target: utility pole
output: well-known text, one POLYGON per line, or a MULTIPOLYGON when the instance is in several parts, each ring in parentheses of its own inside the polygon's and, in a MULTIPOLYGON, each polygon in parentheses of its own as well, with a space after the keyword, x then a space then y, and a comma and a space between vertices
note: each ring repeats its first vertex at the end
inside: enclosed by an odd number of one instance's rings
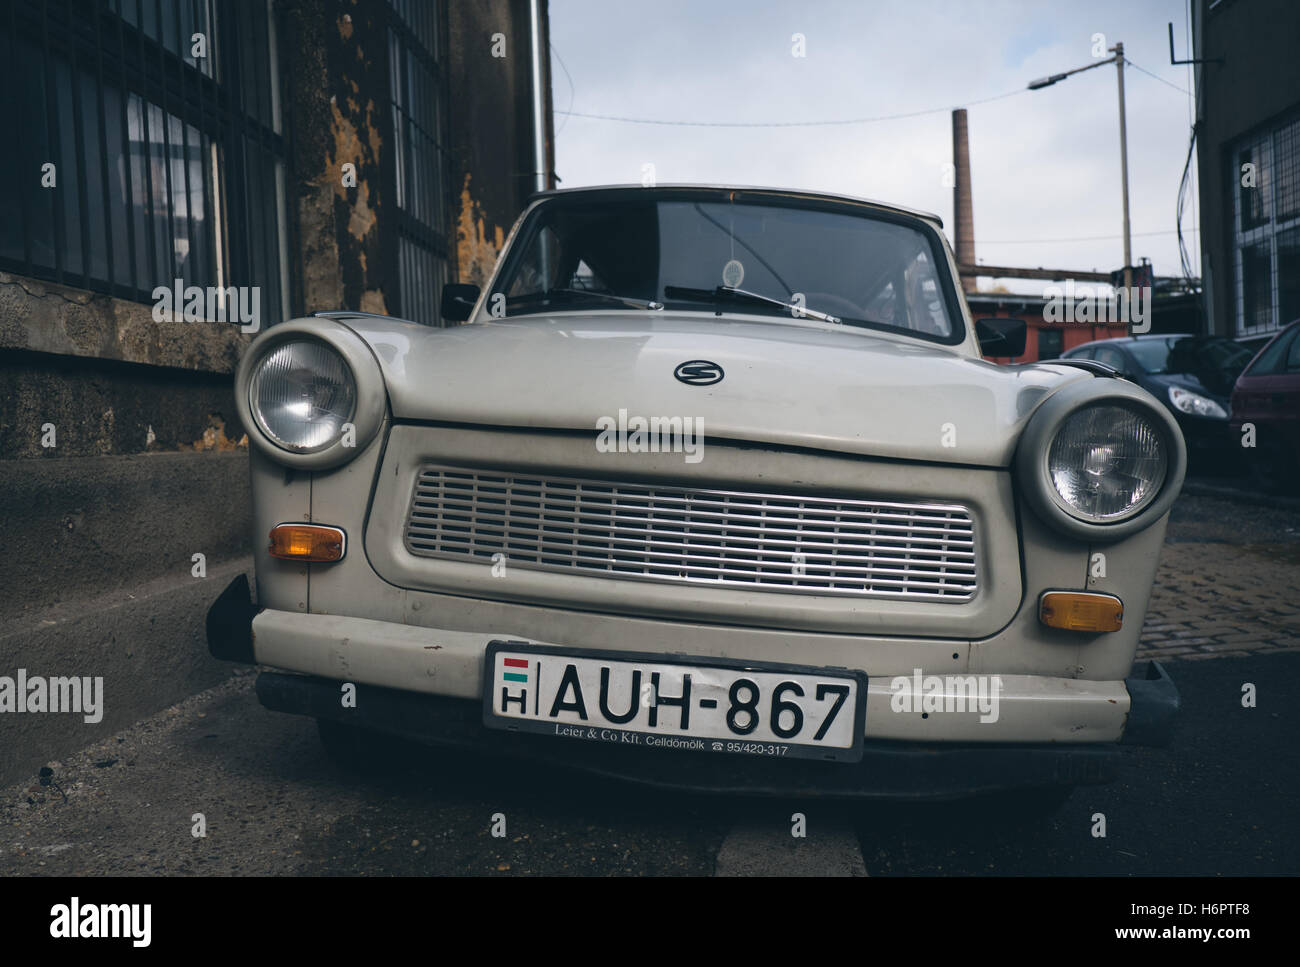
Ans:
POLYGON ((1124 82, 1124 48, 1122 42, 1118 42, 1109 51, 1115 56, 1085 66, 1031 81, 1027 86, 1031 90, 1036 90, 1056 83, 1074 74, 1114 62, 1117 68, 1121 165, 1123 230, 1124 286, 1130 297, 1132 288, 1132 265, 1126 127, 1126 112, 1124 82))
POLYGON ((1126 126, 1126 113, 1124 79, 1124 48, 1122 42, 1117 42, 1113 50, 1117 70, 1122 192, 1124 265, 1123 269, 1126 298, 1132 298, 1132 266, 1129 197, 1126 126))

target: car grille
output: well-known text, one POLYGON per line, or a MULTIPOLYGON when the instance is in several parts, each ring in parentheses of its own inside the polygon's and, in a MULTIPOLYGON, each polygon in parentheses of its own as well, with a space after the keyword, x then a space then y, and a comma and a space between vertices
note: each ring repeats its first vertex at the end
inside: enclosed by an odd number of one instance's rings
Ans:
POLYGON ((798 593, 937 600, 958 603, 969 600, 978 589, 973 520, 968 508, 948 503, 890 502, 542 476, 444 466, 424 466, 419 473, 407 522, 406 547, 414 555, 452 560, 504 561, 508 566, 613 578, 686 583, 798 593))

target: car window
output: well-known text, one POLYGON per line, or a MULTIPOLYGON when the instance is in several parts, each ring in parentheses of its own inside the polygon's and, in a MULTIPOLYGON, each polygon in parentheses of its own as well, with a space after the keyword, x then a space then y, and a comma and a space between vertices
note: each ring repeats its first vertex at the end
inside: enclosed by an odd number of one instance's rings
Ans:
POLYGON ((1045 361, 1058 358, 1061 354, 1064 340, 1064 332, 1059 329, 1040 328, 1037 333, 1038 345, 1038 358, 1045 361))
POLYGON ((1095 349, 1095 360, 1110 366, 1123 374, 1131 368, 1123 353, 1114 348, 1102 346, 1095 349))
POLYGON ((1273 340, 1259 355, 1249 367, 1245 374, 1252 376, 1259 376, 1276 374, 1289 367, 1289 354, 1293 348, 1300 345, 1300 327, 1296 327, 1273 340))
POLYGON ((1129 349, 1144 372, 1150 374, 1162 374, 1168 371, 1168 362, 1171 346, 1179 337, 1130 341, 1129 349))
POLYGON ((898 330, 950 343, 961 338, 944 254, 930 232, 894 219, 779 203, 735 202, 673 197, 627 197, 600 200, 557 198, 538 207, 520 232, 519 253, 506 261, 497 287, 506 294, 506 314, 609 309, 610 296, 664 304, 669 308, 719 308, 724 312, 790 314, 788 309, 751 302, 701 301, 682 289, 711 295, 722 285, 785 302, 803 301, 805 308, 833 315, 846 324, 898 330))
POLYGON ((1190 372, 1199 374, 1203 371, 1218 373, 1231 385, 1252 358, 1250 351, 1234 341, 1225 338, 1207 337, 1187 337, 1172 341, 1167 369, 1172 372, 1190 372))
POLYGON ((1300 371, 1300 339, 1293 336, 1291 340, 1290 349, 1287 356, 1286 368, 1288 372, 1295 372, 1300 371))
POLYGON ((1064 354, 1063 358, 1076 359, 1085 359, 1089 360, 1094 359, 1095 348, 1090 346, 1071 350, 1064 354))
POLYGON ((1167 337, 1125 341, 1125 348, 1143 372, 1153 375, 1178 374, 1196 376, 1208 389, 1226 394, 1251 358, 1250 352, 1236 342, 1225 338, 1182 335, 1172 335, 1167 337))

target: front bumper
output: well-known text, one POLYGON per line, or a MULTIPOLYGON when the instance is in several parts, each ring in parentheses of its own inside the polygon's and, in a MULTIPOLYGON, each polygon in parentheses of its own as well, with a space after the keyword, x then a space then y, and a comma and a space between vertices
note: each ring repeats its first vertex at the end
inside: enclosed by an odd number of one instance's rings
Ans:
POLYGON ((351 617, 255 610, 249 602, 247 584, 237 579, 214 603, 208 617, 209 648, 215 657, 293 670, 296 674, 265 672, 258 681, 259 698, 267 708, 340 721, 424 742, 519 755, 656 785, 755 793, 803 791, 822 795, 891 798, 947 798, 1011 787, 1108 782, 1119 744, 1165 744, 1179 704, 1177 688, 1156 662, 1124 681, 1096 681, 1028 675, 1002 675, 997 721, 982 721, 977 713, 926 715, 921 710, 893 711, 889 677, 869 674, 864 761, 857 766, 811 762, 771 762, 693 753, 599 747, 484 728, 480 703, 486 643, 505 634, 447 631, 351 617), (355 683, 359 692, 356 708, 341 708, 340 681, 355 683))
POLYGON ((338 721, 430 745, 524 759, 531 763, 594 774, 646 786, 693 792, 758 796, 813 795, 824 798, 891 800, 948 800, 1007 790, 1106 783, 1113 779, 1122 747, 1101 745, 1021 744, 1008 745, 923 743, 871 740, 865 742, 862 761, 852 764, 758 758, 614 746, 489 729, 482 726, 482 710, 478 702, 361 685, 357 686, 356 708, 341 708, 337 680, 265 671, 257 678, 258 699, 271 710, 338 721))
POLYGON ((1229 421, 1225 418, 1197 417, 1174 410, 1172 412, 1184 437, 1189 452, 1201 454, 1227 453, 1231 451, 1240 451, 1240 438, 1231 433, 1229 421))

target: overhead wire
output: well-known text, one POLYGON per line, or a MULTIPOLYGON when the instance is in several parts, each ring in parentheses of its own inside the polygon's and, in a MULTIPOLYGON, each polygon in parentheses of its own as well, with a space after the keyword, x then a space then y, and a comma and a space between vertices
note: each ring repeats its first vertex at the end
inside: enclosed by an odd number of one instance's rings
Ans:
POLYGON ((699 121, 644 118, 569 111, 556 112, 572 117, 623 123, 670 126, 737 128, 782 128, 853 125, 905 119, 940 113, 950 112, 955 109, 993 102, 1027 92, 1027 88, 1020 88, 998 94, 957 104, 893 114, 851 118, 796 121, 749 122, 737 121, 699 121))
MULTIPOLYGON (((554 44, 550 44, 550 50, 555 59, 559 64, 566 78, 569 88, 570 93, 568 106, 571 110, 576 97, 576 89, 571 76, 562 58, 556 49, 554 44)), ((555 113, 566 115, 559 128, 555 132, 556 137, 562 131, 568 119, 569 111, 553 111, 555 113)))
MULTIPOLYGON (((992 244, 1041 244, 1063 242, 1092 241, 1111 240, 1123 237, 1121 233, 1096 235, 1048 238, 989 240, 985 239, 976 239, 977 246, 992 244)), ((1130 237, 1149 237, 1176 234, 1176 230, 1160 230, 1156 231, 1130 233, 1130 237)))

